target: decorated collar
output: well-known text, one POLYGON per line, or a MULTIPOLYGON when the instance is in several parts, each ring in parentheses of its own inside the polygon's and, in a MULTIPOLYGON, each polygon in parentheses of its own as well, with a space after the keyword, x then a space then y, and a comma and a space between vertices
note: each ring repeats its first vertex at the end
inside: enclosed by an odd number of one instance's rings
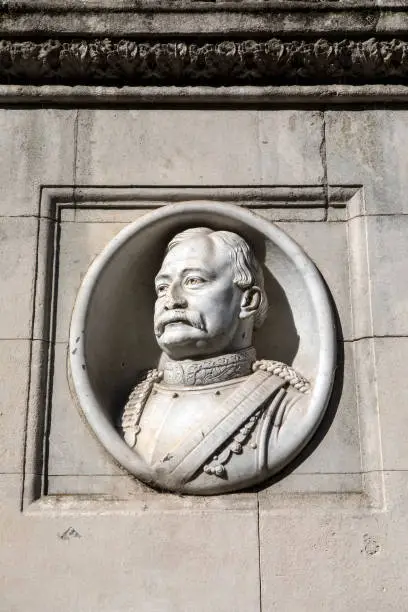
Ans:
POLYGON ((252 370, 252 365, 256 359, 256 353, 254 347, 235 352, 198 360, 184 360, 176 361, 163 354, 161 358, 159 368, 163 373, 163 382, 170 385, 201 386, 221 382, 240 377, 250 374, 252 370))

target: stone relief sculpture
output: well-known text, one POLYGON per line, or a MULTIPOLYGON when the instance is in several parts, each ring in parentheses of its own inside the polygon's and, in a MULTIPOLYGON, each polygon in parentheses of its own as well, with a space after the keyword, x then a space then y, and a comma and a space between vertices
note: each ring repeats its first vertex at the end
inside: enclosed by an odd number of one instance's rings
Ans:
POLYGON ((125 441, 132 448, 136 448, 146 462, 159 474, 163 483, 176 489, 189 486, 194 490, 211 490, 217 487, 217 479, 226 479, 232 487, 251 484, 260 472, 268 473, 268 460, 279 444, 285 428, 300 426, 302 413, 306 408, 310 383, 286 364, 267 360, 258 360, 252 344, 253 330, 262 326, 268 307, 262 270, 247 242, 235 233, 200 227, 187 230, 175 236, 168 245, 164 260, 155 280, 157 298, 154 317, 155 336, 163 353, 158 368, 147 372, 133 390, 123 413, 121 425, 125 441))
MULTIPOLYGON (((94 431, 117 459, 118 453, 113 446, 126 443, 127 451, 120 449, 121 463, 144 481, 166 490, 194 494, 213 494, 243 489, 262 481, 288 463, 309 440, 324 412, 330 393, 334 368, 334 340, 329 338, 329 351, 326 355, 324 390, 312 408, 313 382, 288 364, 257 354, 253 344, 255 331, 260 334, 268 312, 268 303, 262 267, 248 241, 240 233, 221 228, 219 221, 214 228, 198 223, 171 236, 153 280, 156 294, 153 319, 154 336, 161 353, 156 366, 134 374, 134 385, 124 407, 116 406, 110 427, 115 427, 122 441, 113 438, 115 433, 103 431, 87 412, 87 401, 81 381, 75 381, 76 359, 79 336, 75 329, 71 337, 75 344, 75 357, 71 357, 71 366, 77 395, 94 431)), ((74 311, 73 326, 77 328, 76 315, 74 311)), ((334 331, 331 319, 328 328, 334 331)), ((82 376, 87 369, 83 363, 82 376)), ((81 292, 86 289, 86 278, 81 292)), ((89 292, 86 300, 89 308, 89 292)))

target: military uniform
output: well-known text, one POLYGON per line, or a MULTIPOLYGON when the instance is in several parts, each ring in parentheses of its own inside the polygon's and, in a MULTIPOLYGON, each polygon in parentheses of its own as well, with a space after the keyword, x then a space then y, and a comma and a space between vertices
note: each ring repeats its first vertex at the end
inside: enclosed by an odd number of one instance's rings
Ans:
POLYGON ((244 488, 264 479, 269 470, 272 456, 279 443, 279 435, 289 413, 295 409, 301 411, 306 409, 309 382, 283 363, 265 360, 257 361, 254 349, 250 348, 235 353, 199 360, 174 361, 163 357, 158 369, 144 373, 132 392, 121 417, 121 429, 125 440, 151 469, 153 483, 165 489, 194 494, 211 494, 244 488))

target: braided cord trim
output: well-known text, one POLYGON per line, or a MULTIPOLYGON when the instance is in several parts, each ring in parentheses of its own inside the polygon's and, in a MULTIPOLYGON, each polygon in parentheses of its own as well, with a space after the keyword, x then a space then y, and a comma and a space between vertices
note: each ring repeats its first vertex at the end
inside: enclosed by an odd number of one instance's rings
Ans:
POLYGON ((309 381, 290 366, 281 362, 270 360, 258 360, 251 366, 254 372, 258 370, 266 371, 283 379, 301 393, 307 393, 310 391, 311 385, 309 381))
POLYGON ((163 373, 156 369, 152 369, 141 374, 140 380, 131 393, 124 409, 121 420, 121 425, 126 443, 132 448, 135 446, 140 428, 139 422, 145 405, 155 383, 161 381, 163 373))
POLYGON ((241 454, 243 451, 243 447, 246 443, 250 435, 254 429, 263 411, 264 410, 260 409, 252 416, 251 416, 239 430, 237 434, 233 436, 232 440, 222 452, 220 455, 214 455, 209 463, 203 466, 204 472, 210 475, 214 475, 221 478, 225 476, 226 472, 225 466, 228 462, 232 454, 241 454))
MULTIPOLYGON (((225 476, 226 472, 225 466, 233 455, 231 454, 239 454, 243 452, 243 447, 247 441, 250 434, 254 429, 263 411, 261 408, 245 423, 220 455, 213 456, 210 462, 203 467, 205 473, 221 478, 225 476)), ((254 372, 258 370, 266 371, 281 378, 287 382, 299 392, 304 394, 308 393, 311 387, 310 382, 291 367, 281 362, 270 360, 258 360, 253 363, 252 368, 254 372)))

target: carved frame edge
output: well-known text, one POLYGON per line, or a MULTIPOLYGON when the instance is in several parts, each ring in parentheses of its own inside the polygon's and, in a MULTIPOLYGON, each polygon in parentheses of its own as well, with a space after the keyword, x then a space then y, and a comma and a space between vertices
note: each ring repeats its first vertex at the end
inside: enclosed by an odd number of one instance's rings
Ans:
POLYGON ((131 104, 142 108, 148 106, 182 106, 207 107, 223 105, 229 108, 240 107, 256 107, 260 105, 273 108, 288 105, 322 108, 345 105, 371 105, 375 104, 404 105, 408 104, 408 85, 326 85, 252 86, 218 87, 202 86, 188 87, 168 86, 156 87, 152 86, 128 87, 44 85, 0 85, 0 105, 7 107, 26 105, 33 107, 47 105, 69 107, 98 107, 105 105, 116 107, 126 107, 131 104))
MULTIPOLYGON (((188 199, 206 199, 239 203, 244 207, 255 204, 257 208, 276 207, 285 202, 284 208, 314 207, 327 209, 326 220, 330 220, 329 209, 343 209, 347 215, 341 220, 356 223, 354 230, 360 238, 364 231, 366 219, 363 187, 356 185, 329 185, 328 192, 321 186, 222 187, 74 187, 66 186, 42 187, 38 211, 39 230, 38 234, 35 297, 33 303, 33 330, 30 372, 30 383, 25 431, 24 468, 20 508, 24 514, 34 515, 46 513, 61 515, 76 513, 137 513, 146 509, 145 500, 139 497, 134 499, 110 499, 105 496, 92 494, 80 495, 48 495, 46 489, 47 436, 50 421, 55 332, 55 310, 58 288, 58 261, 61 214, 64 209, 93 209, 91 203, 97 201, 99 210, 102 202, 115 201, 122 208, 133 209, 139 202, 145 208, 188 199)), ((319 494, 324 509, 351 511, 357 510, 367 513, 382 511, 384 507, 384 492, 381 475, 382 471, 377 446, 366 443, 363 448, 362 493, 319 494)), ((365 376, 356 371, 360 384, 357 404, 363 441, 366 437, 364 430, 372 432, 372 425, 366 415, 378 401, 374 391, 364 382, 365 376)), ((307 504, 308 496, 304 493, 286 493, 282 496, 278 493, 268 505, 268 512, 296 511, 299 494, 307 504)), ((226 509, 252 510, 251 493, 227 495, 223 502, 226 509)), ((195 498, 187 501, 173 495, 167 511, 179 511, 187 506, 189 512, 201 511, 202 503, 195 498)), ((358 260, 358 248, 354 253, 349 243, 350 279, 357 270, 368 266, 368 262, 358 260)), ((152 511, 162 511, 157 493, 149 495, 152 511)), ((206 510, 219 511, 219 501, 206 498, 206 510)), ((372 347, 369 358, 365 360, 365 369, 376 369, 372 347)), ((369 294, 363 288, 354 295, 354 300, 369 300, 369 294)), ((357 319, 352 323, 356 330, 366 323, 357 319)), ((316 494, 312 493, 310 500, 312 508, 316 494)), ((372 339, 366 337, 363 341, 371 343, 372 339)), ((324 222, 323 218, 315 222, 324 222)), ((380 431, 378 422, 378 440, 380 431)))

